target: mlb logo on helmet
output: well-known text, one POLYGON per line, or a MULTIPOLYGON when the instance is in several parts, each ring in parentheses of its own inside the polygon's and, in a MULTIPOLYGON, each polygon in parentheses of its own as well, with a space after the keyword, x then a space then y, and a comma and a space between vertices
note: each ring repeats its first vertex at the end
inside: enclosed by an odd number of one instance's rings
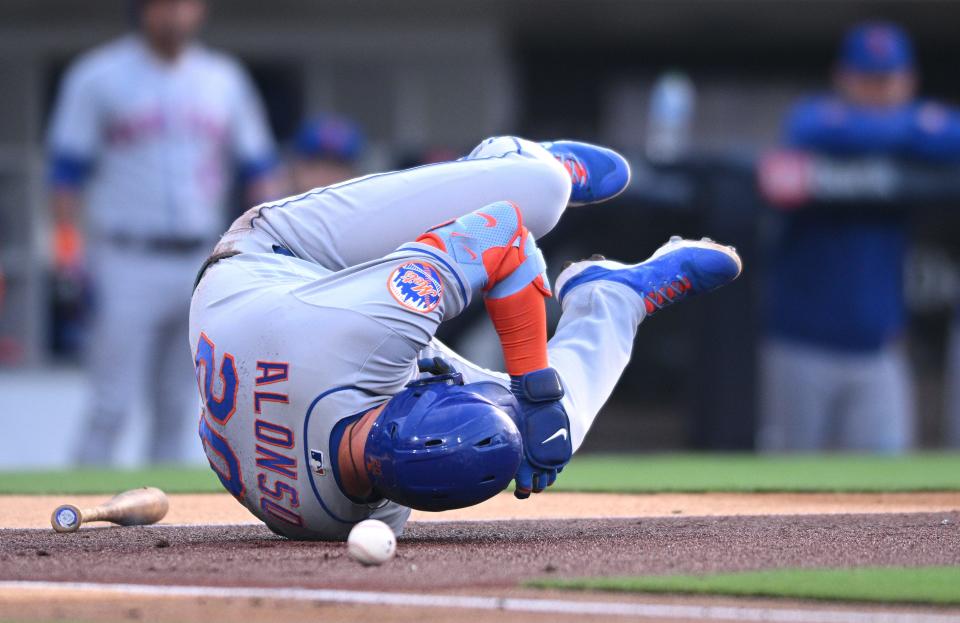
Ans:
POLYGON ((421 262, 410 262, 400 266, 391 273, 387 283, 390 293, 400 304, 409 309, 422 313, 428 313, 437 307, 440 301, 443 289, 442 281, 437 270, 428 264, 421 262))

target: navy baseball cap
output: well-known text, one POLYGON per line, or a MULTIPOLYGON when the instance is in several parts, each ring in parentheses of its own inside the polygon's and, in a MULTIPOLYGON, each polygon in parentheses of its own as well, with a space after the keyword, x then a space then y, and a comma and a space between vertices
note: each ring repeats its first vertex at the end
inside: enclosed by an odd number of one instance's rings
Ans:
POLYGON ((364 146, 365 140, 362 132, 357 124, 348 119, 331 115, 319 115, 305 120, 301 125, 294 139, 292 147, 296 154, 305 158, 318 158, 338 160, 346 162, 352 162, 359 158, 364 146))
POLYGON ((870 22, 857 25, 848 32, 843 42, 840 53, 840 63, 843 69, 856 72, 877 74, 911 70, 914 63, 913 47, 910 38, 904 30, 895 24, 882 22, 870 22))

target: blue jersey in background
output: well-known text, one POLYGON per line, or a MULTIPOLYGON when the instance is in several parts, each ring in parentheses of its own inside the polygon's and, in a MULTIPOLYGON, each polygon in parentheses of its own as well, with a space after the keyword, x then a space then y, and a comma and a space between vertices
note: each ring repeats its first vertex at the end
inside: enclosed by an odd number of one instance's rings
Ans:
MULTIPOLYGON (((825 208, 805 209, 784 216, 782 232, 772 251, 767 325, 773 337, 844 351, 861 352, 878 349, 901 333, 905 324, 902 275, 906 246, 906 210, 900 212, 857 210, 845 207, 833 211, 825 208)), ((954 112, 937 104, 919 101, 883 109, 855 106, 834 96, 818 96, 798 103, 788 118, 785 143, 794 148, 836 157, 880 156, 941 161, 960 160, 960 120, 954 112)))

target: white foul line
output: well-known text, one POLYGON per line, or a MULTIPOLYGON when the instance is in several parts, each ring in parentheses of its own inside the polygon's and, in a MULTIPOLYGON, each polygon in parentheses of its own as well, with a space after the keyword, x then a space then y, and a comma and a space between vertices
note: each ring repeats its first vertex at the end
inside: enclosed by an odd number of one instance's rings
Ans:
POLYGON ((808 609, 810 610, 728 606, 705 606, 643 603, 488 597, 478 596, 360 591, 331 589, 180 586, 34 581, 0 581, 0 590, 79 591, 100 592, 157 597, 249 598, 373 605, 507 611, 675 619, 742 621, 766 621, 774 623, 956 623, 957 616, 904 612, 876 612, 808 609))

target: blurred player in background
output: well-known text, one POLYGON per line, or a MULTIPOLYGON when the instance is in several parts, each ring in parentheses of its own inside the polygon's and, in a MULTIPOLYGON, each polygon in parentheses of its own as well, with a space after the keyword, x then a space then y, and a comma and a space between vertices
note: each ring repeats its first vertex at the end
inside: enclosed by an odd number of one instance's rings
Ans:
POLYGON ((4 335, 4 317, 7 312, 5 308, 7 285, 7 279, 2 264, 0 264, 0 366, 21 362, 23 357, 23 352, 22 345, 11 335, 4 335))
MULTIPOLYGON (((910 372, 903 342, 906 319, 902 274, 907 243, 906 212, 846 207, 801 209, 783 216, 782 235, 775 245, 770 271, 768 339, 763 352, 762 421, 758 443, 766 451, 842 448, 898 453, 911 447, 914 433, 914 403, 910 372)), ((787 119, 785 140, 789 147, 834 157, 874 156, 942 161, 960 158, 960 133, 955 114, 937 103, 917 100, 914 55, 909 37, 895 24, 867 23, 854 27, 844 40, 834 78, 834 93, 800 101, 787 119)))
POLYGON ((270 196, 276 152, 258 96, 247 74, 235 60, 193 42, 206 17, 204 0, 144 0, 132 3, 137 31, 85 54, 69 68, 61 87, 49 134, 50 185, 58 241, 69 237, 84 223, 86 249, 68 258, 57 255, 61 271, 84 262, 94 286, 94 315, 87 362, 94 397, 75 458, 82 464, 106 464, 112 462, 116 442, 131 412, 144 401, 151 415, 148 452, 151 462, 174 462, 186 457, 181 441, 195 422, 194 376, 187 346, 186 322, 193 276, 211 244, 225 226, 225 204, 236 168, 252 204, 270 196))
POLYGON ((359 174, 357 168, 365 146, 365 138, 359 126, 349 119, 328 115, 319 115, 303 121, 292 143, 292 161, 290 167, 291 180, 295 193, 301 193, 316 188, 327 186, 355 177, 359 174))
POLYGON ((89 310, 91 305, 89 281, 85 274, 81 255, 83 242, 80 230, 72 223, 62 222, 54 230, 52 255, 53 263, 49 277, 50 297, 49 333, 48 337, 51 350, 55 356, 73 359, 82 352, 89 310))

